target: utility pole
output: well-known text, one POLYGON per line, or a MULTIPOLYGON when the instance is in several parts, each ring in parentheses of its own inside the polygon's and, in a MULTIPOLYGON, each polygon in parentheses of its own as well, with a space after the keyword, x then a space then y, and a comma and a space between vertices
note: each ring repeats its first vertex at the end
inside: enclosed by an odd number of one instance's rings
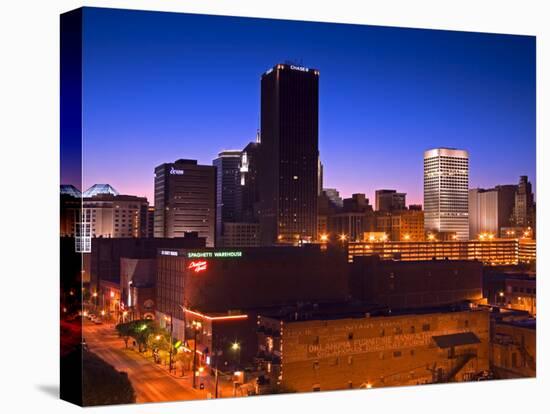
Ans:
POLYGON ((194 340, 193 361, 193 376, 192 387, 196 389, 196 383, 197 369, 196 365, 197 361, 196 362, 197 344, 197 335, 200 328, 201 330, 201 323, 194 320, 192 324, 194 328, 194 340))

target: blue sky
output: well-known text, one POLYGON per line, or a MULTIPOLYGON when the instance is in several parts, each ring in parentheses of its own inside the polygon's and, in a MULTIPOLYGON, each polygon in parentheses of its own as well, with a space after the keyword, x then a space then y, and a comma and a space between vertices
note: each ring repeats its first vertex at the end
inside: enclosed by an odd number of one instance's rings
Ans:
POLYGON ((153 201, 153 170, 156 165, 182 158, 198 159, 200 163, 209 164, 222 149, 241 149, 254 138, 259 123, 260 75, 277 63, 291 60, 320 70, 320 102, 319 139, 325 186, 338 188, 345 197, 356 192, 365 192, 372 202, 375 188, 392 188, 406 192, 410 203, 422 203, 422 159, 424 150, 440 146, 461 148, 470 151, 470 187, 487 187, 518 182, 519 175, 528 175, 535 185, 535 37, 319 23, 87 8, 84 14, 84 78, 83 82, 84 188, 96 183, 110 183, 122 193, 144 195, 153 201))

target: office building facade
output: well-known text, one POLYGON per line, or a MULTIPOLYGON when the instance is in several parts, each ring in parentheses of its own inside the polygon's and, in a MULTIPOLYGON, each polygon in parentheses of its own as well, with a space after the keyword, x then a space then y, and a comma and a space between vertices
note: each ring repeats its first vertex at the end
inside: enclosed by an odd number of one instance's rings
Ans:
POLYGON ((96 184, 83 193, 80 219, 76 226, 76 248, 78 252, 90 253, 93 238, 132 238, 147 237, 147 224, 148 202, 146 198, 129 195, 120 195, 114 188, 107 184, 98 185, 96 184))
POLYGON ((260 191, 261 211, 260 220, 262 244, 287 243, 295 244, 301 241, 315 241, 317 236, 317 203, 319 172, 318 127, 319 72, 314 69, 288 64, 278 64, 263 74, 261 80, 261 136, 260 191))
POLYGON ((521 176, 520 179, 515 197, 515 201, 513 215, 513 225, 517 227, 528 227, 535 228, 535 210, 534 197, 531 184, 528 180, 528 176, 521 176))
POLYGON ((184 237, 185 233, 192 232, 197 232, 200 237, 205 237, 207 246, 213 247, 215 243, 216 205, 216 170, 214 166, 198 165, 196 160, 190 160, 180 159, 173 163, 165 163, 155 168, 155 202, 154 233, 155 237, 184 237))
POLYGON ((399 193, 395 190, 382 189, 375 191, 375 211, 387 211, 402 210, 406 208, 406 193, 399 193))
POLYGON ((484 233, 489 233, 498 237, 502 228, 511 226, 511 220, 514 208, 515 196, 518 187, 514 185, 503 185, 490 189, 469 189, 469 230, 471 238, 475 238, 484 233))
POLYGON ((240 218, 241 204, 241 196, 240 192, 241 188, 241 174, 240 169, 242 152, 238 150, 227 150, 219 153, 217 158, 212 163, 216 168, 216 236, 218 240, 222 239, 224 227, 223 224, 227 222, 235 222, 240 218))
POLYGON ((469 183, 469 157, 467 151, 447 148, 436 148, 424 152, 424 196, 425 228, 426 232, 454 232, 459 240, 465 241, 469 239, 468 187, 469 183))
POLYGON ((259 215, 258 211, 259 207, 259 174, 258 170, 260 145, 260 135, 258 131, 256 142, 251 142, 241 151, 240 174, 240 195, 241 209, 240 220, 244 222, 258 222, 259 215))

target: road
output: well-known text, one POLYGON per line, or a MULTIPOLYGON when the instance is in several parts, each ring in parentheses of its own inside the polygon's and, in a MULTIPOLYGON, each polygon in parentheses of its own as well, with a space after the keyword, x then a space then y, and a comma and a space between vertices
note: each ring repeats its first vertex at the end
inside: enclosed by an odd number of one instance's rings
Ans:
POLYGON ((136 402, 140 403, 147 402, 163 402, 170 401, 206 399, 206 391, 196 390, 190 387, 186 379, 179 379, 172 376, 164 369, 148 360, 131 349, 125 349, 123 341, 119 338, 113 327, 109 325, 95 325, 85 320, 83 324, 84 336, 90 350, 118 370, 126 372, 136 393, 136 402))

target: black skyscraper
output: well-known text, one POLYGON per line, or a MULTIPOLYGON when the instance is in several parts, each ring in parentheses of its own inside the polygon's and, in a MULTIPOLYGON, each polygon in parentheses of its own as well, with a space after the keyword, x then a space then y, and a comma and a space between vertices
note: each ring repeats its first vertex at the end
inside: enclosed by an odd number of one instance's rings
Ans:
POLYGON ((259 197, 258 158, 261 145, 258 132, 258 137, 256 142, 251 142, 244 148, 242 152, 240 168, 241 200, 241 216, 240 220, 244 222, 258 222, 259 197))
POLYGON ((241 190, 240 168, 242 152, 237 150, 221 151, 213 162, 213 164, 216 168, 216 230, 217 240, 220 241, 223 234, 223 223, 239 221, 241 214, 241 201, 240 188, 241 190))
POLYGON ((155 177, 154 181, 155 191, 154 236, 167 238, 184 237, 187 232, 197 232, 199 236, 206 238, 206 247, 215 247, 216 197, 216 170, 215 166, 198 165, 196 160, 179 159, 173 163, 161 164, 155 168, 155 177))
POLYGON ((260 196, 260 220, 262 244, 271 244, 275 242, 296 243, 302 240, 315 240, 317 235, 318 152, 318 96, 319 74, 317 70, 290 64, 279 64, 262 75, 261 82, 261 148, 259 172, 260 196))

